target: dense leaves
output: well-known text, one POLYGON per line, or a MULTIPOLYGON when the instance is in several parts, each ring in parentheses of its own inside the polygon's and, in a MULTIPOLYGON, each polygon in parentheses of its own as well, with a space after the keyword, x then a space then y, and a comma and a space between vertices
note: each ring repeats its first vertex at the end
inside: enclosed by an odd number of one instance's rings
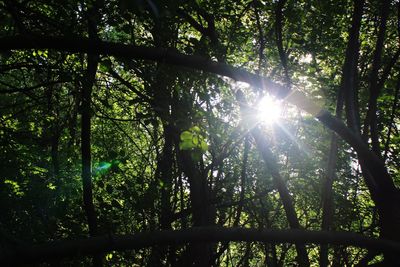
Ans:
MULTIPOLYGON (((53 1, 0 1, 0 232, 1 261, 19 262, 32 243, 89 237, 101 239, 105 236, 156 232, 210 226, 262 229, 300 229, 350 232, 395 241, 388 246, 396 247, 400 241, 399 103, 400 5, 398 1, 378 0, 296 1, 211 1, 123 0, 53 1), (271 94, 283 99, 279 119, 260 119, 262 98, 271 94), (336 114, 336 121, 326 111, 336 114)), ((145 266, 287 266, 295 265, 350 266, 383 262, 388 266, 396 266, 399 259, 389 251, 374 251, 374 246, 348 247, 335 241, 335 245, 293 243, 257 242, 253 239, 238 238, 248 242, 229 242, 230 238, 204 238, 215 243, 197 242, 151 243, 145 247, 124 243, 123 249, 108 247, 90 251, 93 242, 81 251, 102 252, 57 259, 63 243, 56 243, 50 263, 66 265, 145 266)))

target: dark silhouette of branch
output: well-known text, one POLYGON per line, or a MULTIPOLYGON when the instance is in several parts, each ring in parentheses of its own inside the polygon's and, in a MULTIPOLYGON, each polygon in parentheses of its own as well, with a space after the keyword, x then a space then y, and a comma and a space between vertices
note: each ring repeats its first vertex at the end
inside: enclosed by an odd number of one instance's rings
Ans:
POLYGON ((267 88, 271 93, 279 96, 283 99, 290 91, 283 86, 273 82, 269 79, 223 63, 219 63, 199 56, 190 56, 182 54, 170 49, 144 47, 124 44, 93 40, 87 38, 75 37, 69 37, 31 36, 19 36, 5 37, 0 39, 0 51, 4 51, 24 49, 53 49, 76 53, 82 53, 111 55, 118 57, 128 58, 140 60, 141 59, 181 66, 213 73, 231 78, 238 81, 246 82, 257 88, 267 88))
POLYGON ((352 17, 352 22, 351 27, 349 30, 349 40, 347 44, 345 62, 343 66, 342 73, 342 78, 341 85, 344 89, 344 97, 346 114, 347 122, 348 126, 354 131, 358 133, 360 128, 359 123, 358 94, 357 81, 358 75, 358 71, 359 47, 360 49, 359 38, 360 30, 364 4, 365 4, 365 0, 354 0, 354 5, 352 17))
MULTIPOLYGON (((81 125, 81 148, 82 174, 81 172, 83 190, 82 194, 83 198, 83 208, 84 208, 88 225, 89 235, 93 237, 97 236, 99 232, 96 212, 94 203, 93 202, 92 179, 91 130, 91 115, 92 109, 91 105, 92 93, 92 89, 95 84, 97 70, 100 58, 98 54, 87 54, 87 67, 83 82, 82 83, 81 94, 82 102, 81 125)), ((96 20, 97 16, 97 12, 94 8, 90 8, 87 12, 91 15, 88 19, 88 34, 90 39, 96 40, 98 39, 97 32, 97 25, 96 20)), ((102 260, 102 254, 95 254, 92 259, 93 266, 100 267, 103 265, 102 260)))
POLYGON ((381 90, 384 84, 378 80, 378 73, 380 69, 381 65, 381 57, 383 49, 386 30, 387 19, 389 14, 390 3, 392 1, 386 0, 382 2, 381 11, 381 16, 378 34, 378 36, 375 47, 374 56, 372 64, 372 69, 370 74, 369 97, 368 110, 367 117, 369 120, 365 122, 369 125, 373 151, 378 155, 381 156, 381 152, 379 139, 378 126, 377 109, 378 111, 377 102, 378 98, 381 90))
POLYGON ((138 90, 128 81, 123 78, 115 71, 111 68, 107 71, 112 75, 112 77, 116 79, 122 84, 132 91, 133 92, 143 100, 149 102, 150 104, 151 100, 148 96, 147 96, 142 93, 138 90))
MULTIPOLYGON (((394 66, 397 62, 400 56, 400 48, 398 48, 395 54, 394 54, 389 62, 384 69, 377 85, 376 89, 380 92, 384 86, 384 85, 394 66)), ((363 135, 364 140, 367 140, 369 132, 368 131, 370 127, 371 113, 369 110, 364 120, 363 135)))
MULTIPOLYGON (((336 110, 336 118, 340 120, 342 116, 343 103, 346 102, 347 119, 348 123, 353 129, 357 129, 355 122, 357 104, 356 89, 356 85, 355 81, 357 74, 358 48, 359 50, 358 39, 363 2, 358 0, 354 1, 353 19, 351 28, 349 30, 349 35, 352 35, 347 44, 346 56, 344 64, 342 68, 343 70, 341 85, 337 93, 336 110)), ((332 220, 334 211, 332 195, 332 187, 335 174, 339 141, 338 136, 332 133, 327 167, 324 177, 324 184, 322 190, 322 218, 321 229, 325 231, 331 230, 332 220)), ((319 264, 323 267, 328 266, 328 245, 322 244, 320 250, 319 264)))
POLYGON ((209 26, 206 28, 200 24, 191 16, 182 9, 178 9, 177 12, 179 16, 180 16, 188 22, 189 24, 203 35, 209 37, 211 41, 216 42, 217 42, 217 40, 214 28, 210 28, 211 26, 209 21, 208 20, 209 26))
POLYGON ((59 81, 51 81, 43 83, 28 87, 19 88, 9 84, 2 81, 0 81, 0 85, 1 84, 10 88, 7 89, 0 89, 0 94, 9 94, 21 92, 25 93, 42 87, 46 87, 58 84, 69 82, 68 80, 61 80, 59 81))
MULTIPOLYGON (((93 40, 77 37, 73 38, 69 37, 31 36, 13 36, 0 38, 0 51, 7 51, 15 49, 54 49, 69 52, 111 55, 118 57, 147 60, 165 63, 189 68, 204 71, 231 78, 235 80, 245 82, 257 88, 261 88, 266 90, 279 98, 284 98, 288 96, 290 92, 288 88, 272 81, 266 77, 260 76, 239 68, 234 67, 224 63, 220 63, 206 59, 202 57, 185 55, 169 49, 143 47, 102 41, 93 40)), ((321 108, 320 111, 313 114, 317 119, 330 129, 334 131, 350 145, 355 149, 359 156, 365 160, 366 165, 380 190, 386 194, 390 194, 396 191, 392 180, 385 167, 383 161, 370 151, 368 147, 359 136, 352 131, 340 120, 327 111, 321 108)), ((310 102, 305 96, 299 101, 287 100, 302 109, 307 111, 307 107, 302 106, 303 101, 310 102)))
POLYGON ((388 125, 389 125, 388 132, 387 130, 387 135, 385 143, 384 153, 383 160, 385 161, 387 157, 387 154, 389 150, 389 148, 391 133, 393 126, 396 112, 397 112, 398 103, 400 88, 400 78, 399 76, 397 81, 394 95, 395 97, 393 101, 391 113, 388 125))
MULTIPOLYGON (((327 166, 326 171, 324 177, 324 184, 322 188, 322 219, 321 228, 323 231, 327 231, 331 230, 333 216, 334 210, 334 206, 332 194, 332 187, 335 175, 338 153, 339 142, 338 137, 335 133, 332 133, 327 166)), ((336 118, 340 119, 342 115, 343 105, 344 100, 343 97, 343 88, 339 88, 337 99, 336 108, 336 118)), ((328 248, 327 244, 323 244, 325 245, 321 245, 319 263, 321 267, 328 266, 328 248)))
POLYGON ((263 31, 260 18, 259 11, 257 7, 257 2, 255 1, 253 1, 254 13, 255 13, 256 21, 256 25, 258 30, 259 40, 258 59, 258 68, 256 72, 258 74, 260 73, 264 62, 264 58, 265 40, 263 31))
POLYGON ((94 84, 98 61, 98 56, 88 55, 88 66, 86 76, 81 89, 82 101, 81 134, 81 144, 82 166, 83 199, 85 213, 87 217, 89 232, 92 237, 97 235, 97 221, 95 209, 93 202, 92 184, 91 153, 91 100, 92 88, 94 84))
MULTIPOLYGON (((279 167, 274 155, 270 149, 271 145, 265 136, 259 128, 258 125, 255 125, 249 129, 249 131, 254 139, 258 150, 262 157, 272 177, 274 187, 278 190, 280 198, 282 202, 290 228, 293 229, 299 229, 300 225, 294 206, 292 198, 284 180, 279 172, 279 167)), ((298 258, 298 262, 300 266, 308 266, 310 265, 307 252, 304 244, 296 244, 296 249, 298 258)), ((244 93, 239 89, 236 94, 236 99, 240 104, 241 110, 245 118, 248 113, 252 114, 247 103, 244 93)))
POLYGON ((283 13, 283 9, 286 2, 286 0, 279 0, 276 7, 275 12, 275 32, 276 42, 278 50, 279 55, 284 72, 284 76, 286 81, 287 86, 290 87, 291 83, 291 80, 289 74, 287 60, 287 56, 284 50, 283 43, 282 33, 283 29, 283 18, 284 20, 283 13))
POLYGON ((261 242, 274 244, 279 243, 306 244, 311 243, 328 244, 351 246, 355 246, 377 251, 387 251, 400 253, 400 243, 382 239, 376 239, 353 233, 343 232, 332 232, 297 230, 269 230, 234 228, 208 227, 195 227, 190 229, 147 232, 129 235, 107 235, 81 239, 52 241, 42 244, 37 244, 30 246, 13 247, 3 251, 0 255, 0 264, 4 265, 6 264, 35 263, 49 261, 53 259, 61 259, 69 257, 97 254, 115 250, 139 249, 156 245, 165 245, 182 244, 192 242, 215 242, 230 241, 261 242))

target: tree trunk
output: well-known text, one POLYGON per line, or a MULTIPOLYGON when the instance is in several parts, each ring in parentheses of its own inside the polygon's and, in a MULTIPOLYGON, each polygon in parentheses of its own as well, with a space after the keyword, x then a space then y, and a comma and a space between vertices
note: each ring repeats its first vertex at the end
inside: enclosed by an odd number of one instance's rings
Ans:
MULTIPOLYGON (((95 209, 93 202, 92 183, 91 172, 92 174, 91 165, 91 97, 92 89, 95 79, 95 75, 97 70, 98 56, 88 55, 88 64, 87 73, 81 90, 82 104, 81 131, 81 144, 82 166, 83 197, 84 208, 88 222, 89 232, 90 236, 95 236, 98 234, 97 227, 97 221, 95 209)), ((95 257, 93 261, 93 266, 101 266, 101 258, 95 257)))
POLYGON ((352 25, 349 31, 349 40, 347 45, 345 61, 343 68, 342 83, 344 90, 345 101, 346 107, 346 116, 348 125, 354 132, 358 133, 360 128, 359 123, 358 96, 357 82, 358 70, 359 46, 359 35, 361 24, 361 22, 365 0, 354 0, 354 8, 352 18, 352 25))
MULTIPOLYGON (((326 172, 323 186, 322 191, 322 221, 321 228, 323 231, 327 231, 331 230, 332 222, 334 211, 334 206, 332 195, 332 187, 335 175, 336 165, 337 163, 338 143, 339 142, 338 137, 335 133, 331 133, 331 141, 326 172)), ((328 266, 328 244, 321 244, 319 263, 322 267, 328 266)), ((343 88, 341 87, 338 92, 336 108, 336 117, 340 119, 341 117, 343 105, 343 88)))
POLYGON ((377 102, 383 83, 378 83, 378 73, 380 69, 381 65, 381 57, 383 49, 386 29, 387 19, 389 14, 390 2, 389 0, 384 0, 382 4, 381 10, 382 10, 379 29, 378 36, 375 47, 374 56, 372 65, 372 69, 370 75, 370 84, 369 91, 370 95, 369 99, 367 116, 366 123, 365 127, 370 127, 370 133, 372 144, 372 149, 376 155, 381 156, 381 152, 379 139, 379 135, 377 127, 377 109, 377 102), (381 86, 377 85, 381 84, 381 86))
MULTIPOLYGON (((288 222, 291 229, 299 229, 300 225, 295 210, 292 199, 284 181, 279 172, 277 163, 272 152, 269 148, 271 146, 263 135, 260 129, 256 126, 255 126, 249 130, 254 139, 256 143, 257 148, 269 170, 272 177, 274 185, 277 189, 281 198, 288 222)), ((296 249, 298 258, 298 262, 300 266, 310 266, 307 251, 304 244, 296 244, 296 249)), ((246 109, 248 109, 247 102, 243 93, 239 90, 236 94, 237 101, 241 104, 241 108, 243 113, 247 113, 246 109)))

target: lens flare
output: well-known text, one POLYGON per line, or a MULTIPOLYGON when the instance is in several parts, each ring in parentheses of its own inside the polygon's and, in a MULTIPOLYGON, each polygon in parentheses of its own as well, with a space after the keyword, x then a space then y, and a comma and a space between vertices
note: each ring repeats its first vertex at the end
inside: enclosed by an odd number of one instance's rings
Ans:
POLYGON ((265 96, 257 103, 256 108, 257 113, 256 115, 258 120, 263 123, 267 124, 271 124, 275 123, 280 119, 282 111, 281 104, 280 102, 269 96, 265 96))

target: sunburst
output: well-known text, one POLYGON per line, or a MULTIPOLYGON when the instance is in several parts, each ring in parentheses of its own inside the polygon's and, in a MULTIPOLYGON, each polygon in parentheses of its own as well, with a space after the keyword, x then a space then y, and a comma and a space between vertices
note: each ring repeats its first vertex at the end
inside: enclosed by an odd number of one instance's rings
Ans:
POLYGON ((258 102, 256 106, 256 110, 257 114, 256 114, 258 122, 265 124, 273 124, 277 122, 278 122, 281 117, 282 113, 282 109, 281 102, 268 95, 264 95, 258 102))

